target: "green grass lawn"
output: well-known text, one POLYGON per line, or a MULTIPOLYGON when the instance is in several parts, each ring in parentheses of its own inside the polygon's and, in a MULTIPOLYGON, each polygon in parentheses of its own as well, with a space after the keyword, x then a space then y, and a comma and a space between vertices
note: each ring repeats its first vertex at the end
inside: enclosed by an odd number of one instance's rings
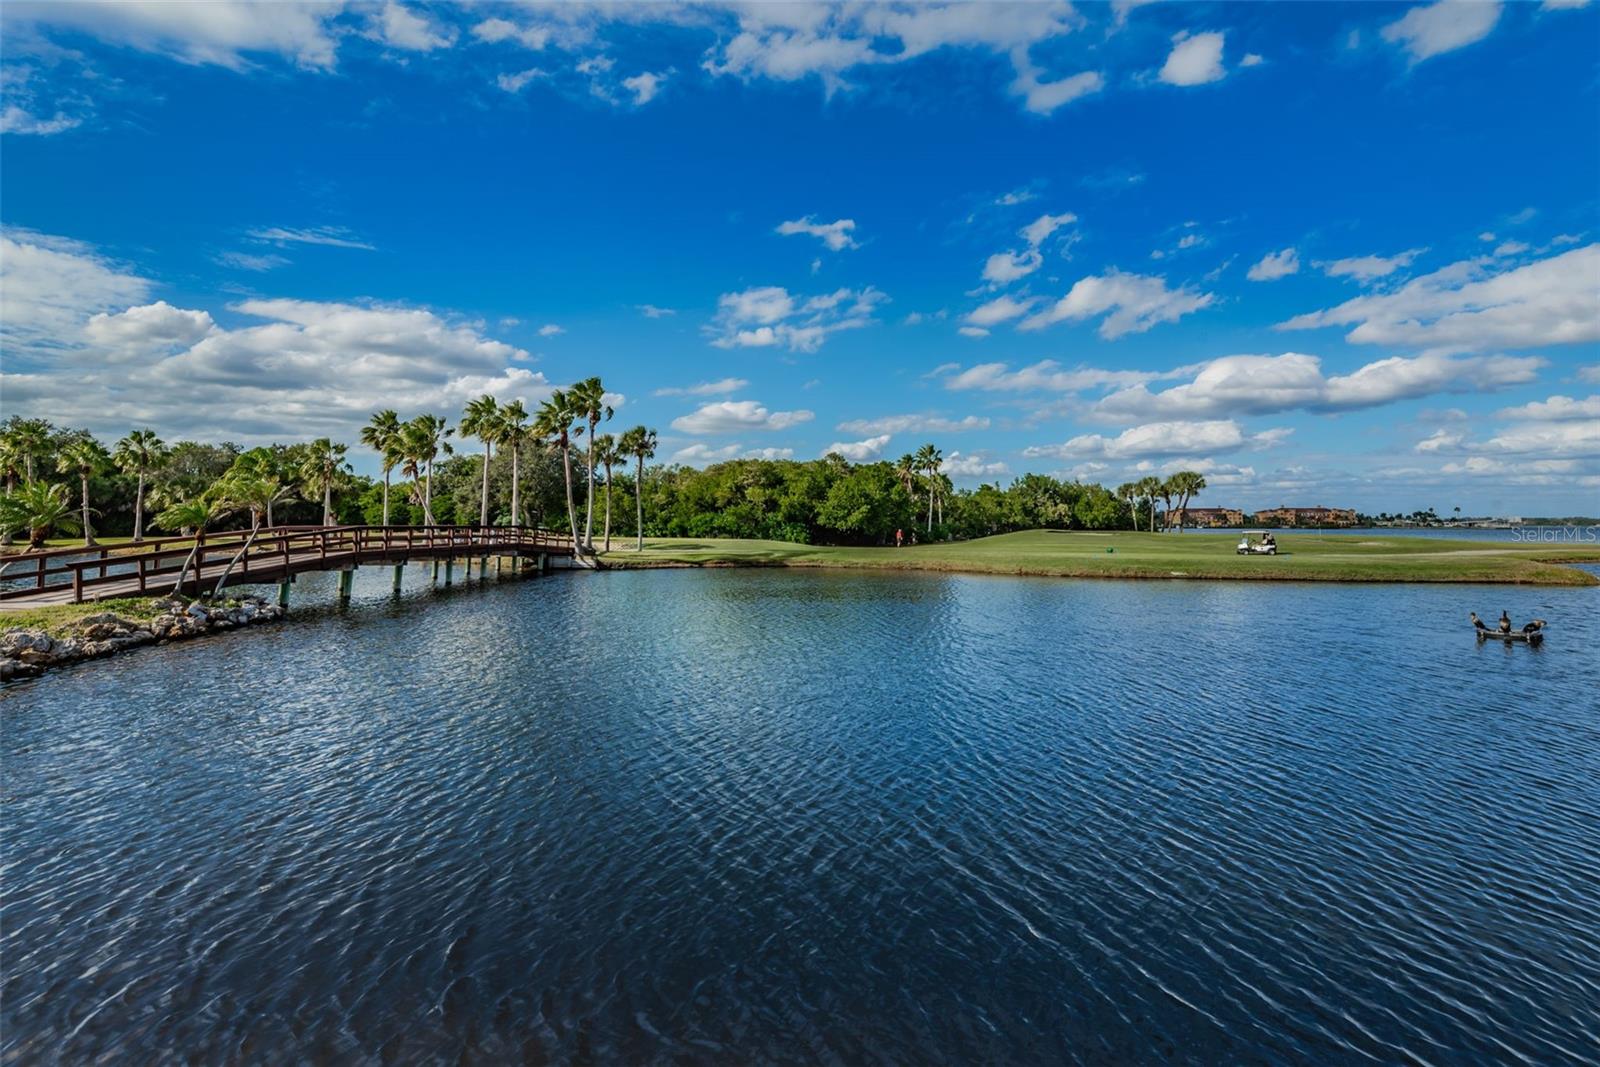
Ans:
POLYGON ((16 628, 45 631, 56 637, 65 636, 75 624, 87 616, 110 613, 131 621, 147 621, 159 614, 161 599, 156 597, 110 599, 82 604, 65 604, 17 609, 0 609, 0 632, 16 628))
POLYGON ((1034 530, 968 541, 893 549, 813 546, 771 541, 728 539, 647 539, 643 554, 624 546, 601 557, 607 568, 679 566, 822 566, 1085 577, 1192 578, 1280 580, 1471 582, 1577 585, 1599 584, 1594 576, 1557 562, 1600 561, 1600 545, 1560 547, 1544 543, 1499 542, 1390 536, 1280 532, 1278 557, 1236 555, 1237 534, 1108 532, 1104 533, 1034 530))

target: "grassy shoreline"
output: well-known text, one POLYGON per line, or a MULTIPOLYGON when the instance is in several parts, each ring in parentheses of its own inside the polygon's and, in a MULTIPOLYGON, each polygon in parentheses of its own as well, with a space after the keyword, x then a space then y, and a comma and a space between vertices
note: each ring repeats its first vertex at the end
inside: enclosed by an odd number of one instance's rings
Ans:
POLYGON ((768 541, 709 538, 647 539, 643 554, 623 545, 600 557, 606 569, 709 567, 823 567, 1085 578, 1467 583, 1585 586, 1600 584, 1595 576, 1565 564, 1600 561, 1600 544, 1564 546, 1549 544, 1407 537, 1281 532, 1278 557, 1236 555, 1236 534, 1146 534, 1130 532, 1079 532, 1035 530, 963 542, 923 545, 898 549, 817 546, 768 541))

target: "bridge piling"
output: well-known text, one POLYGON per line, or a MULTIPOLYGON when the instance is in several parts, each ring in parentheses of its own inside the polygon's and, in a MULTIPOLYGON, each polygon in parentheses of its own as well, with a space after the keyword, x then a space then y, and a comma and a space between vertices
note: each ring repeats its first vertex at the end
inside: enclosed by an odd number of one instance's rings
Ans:
POLYGON ((279 606, 287 609, 290 601, 290 588, 293 582, 293 576, 291 575, 278 583, 278 596, 277 598, 279 606))
POLYGON ((355 568, 350 566, 340 570, 339 574, 337 598, 341 604, 348 603, 351 598, 355 568))
POLYGON ((399 563, 394 566, 393 573, 392 589, 395 594, 401 592, 404 567, 404 563, 399 563))
POLYGON ((453 563, 453 559, 446 559, 444 562, 444 584, 449 587, 452 583, 453 563))

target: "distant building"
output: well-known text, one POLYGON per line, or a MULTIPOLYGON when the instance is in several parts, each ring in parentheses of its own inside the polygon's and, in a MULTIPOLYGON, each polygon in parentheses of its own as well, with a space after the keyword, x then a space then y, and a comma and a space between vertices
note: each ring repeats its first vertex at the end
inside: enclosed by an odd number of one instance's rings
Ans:
POLYGON ((1174 509, 1166 515, 1166 526, 1225 527, 1241 527, 1245 521, 1243 512, 1237 509, 1217 507, 1174 509))
POLYGON ((1323 527, 1354 526, 1358 522, 1354 509, 1318 507, 1283 507, 1261 510, 1255 513, 1254 520, 1256 524, 1292 527, 1323 527))

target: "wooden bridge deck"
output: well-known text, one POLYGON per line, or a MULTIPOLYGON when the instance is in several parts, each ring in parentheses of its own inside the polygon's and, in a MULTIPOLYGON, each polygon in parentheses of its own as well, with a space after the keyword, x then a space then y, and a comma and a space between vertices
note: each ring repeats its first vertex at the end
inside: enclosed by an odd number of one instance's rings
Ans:
POLYGON ((414 527, 347 526, 343 527, 277 527, 258 531, 252 539, 248 530, 188 538, 151 539, 137 544, 47 551, 0 557, 0 611, 134 596, 210 592, 226 576, 225 586, 279 583, 301 573, 348 570, 360 566, 398 565, 413 561, 508 557, 573 556, 572 537, 527 527, 426 526, 414 527))

